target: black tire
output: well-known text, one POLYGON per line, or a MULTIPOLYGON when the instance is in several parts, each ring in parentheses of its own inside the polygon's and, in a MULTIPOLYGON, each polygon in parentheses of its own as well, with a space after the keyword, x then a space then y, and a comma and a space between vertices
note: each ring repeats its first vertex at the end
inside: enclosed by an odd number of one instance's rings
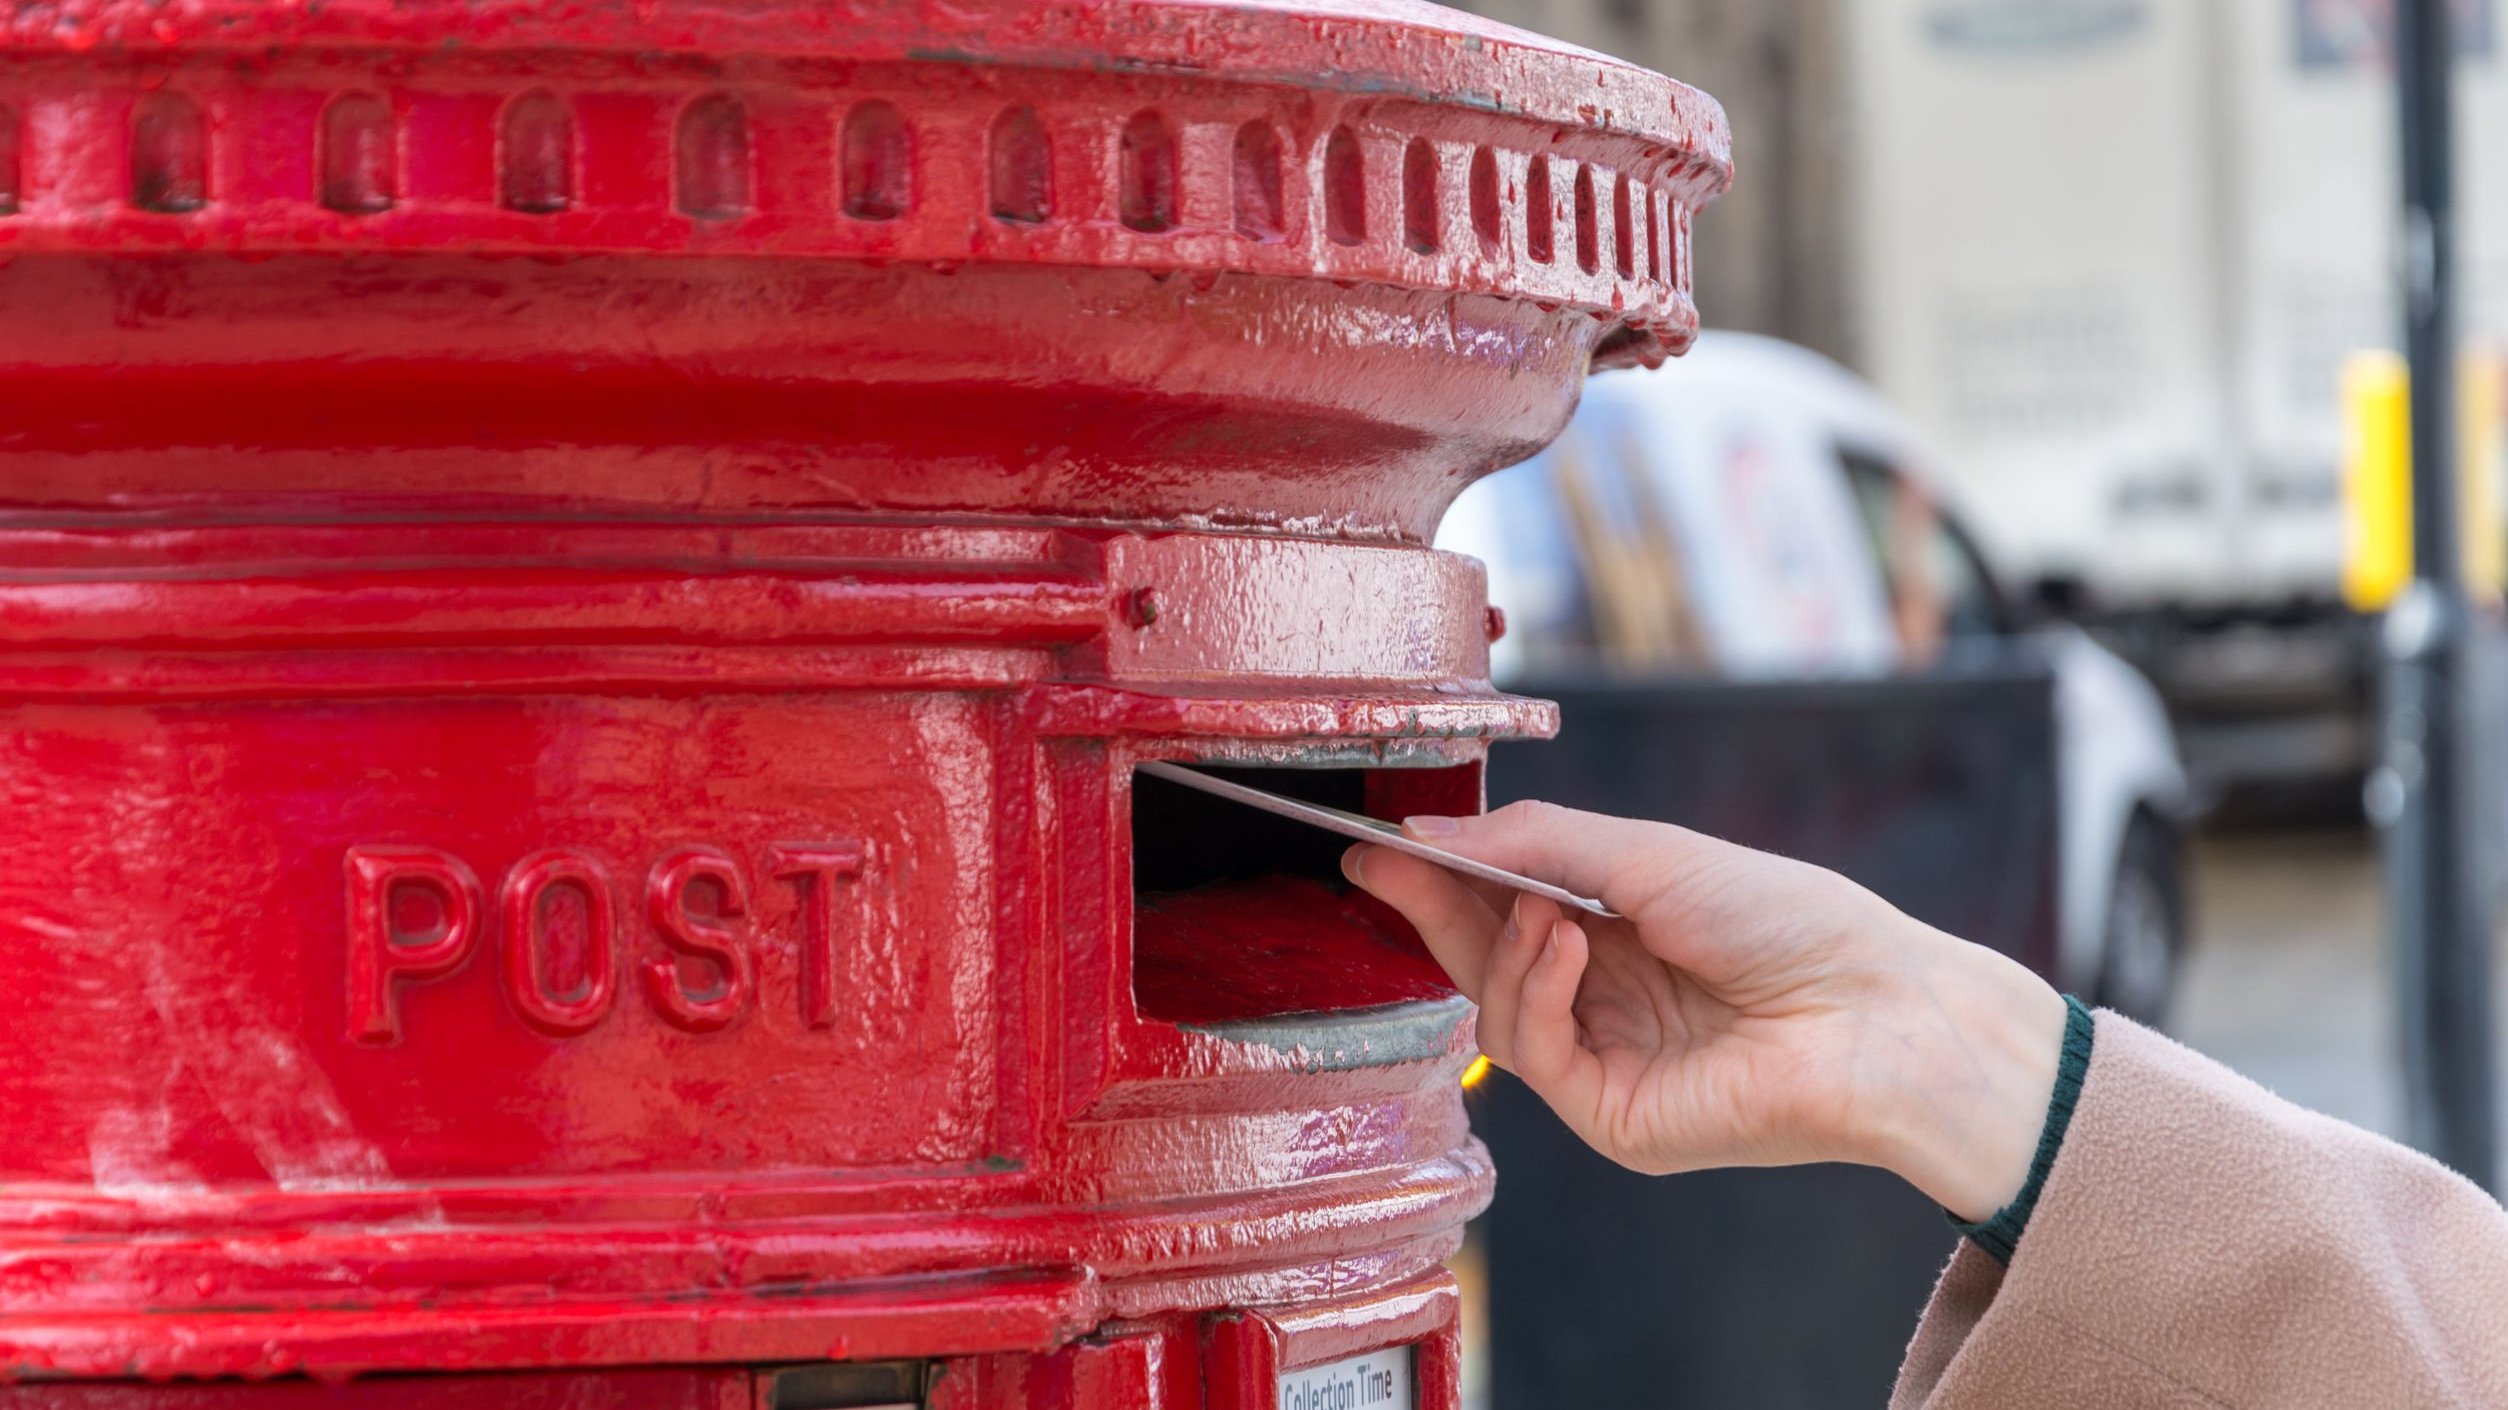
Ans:
POLYGON ((2163 1024, 2174 991, 2185 947, 2185 916, 2182 850, 2174 831, 2148 814, 2137 814, 2128 824, 2108 904, 2095 1002, 2155 1028, 2163 1024))

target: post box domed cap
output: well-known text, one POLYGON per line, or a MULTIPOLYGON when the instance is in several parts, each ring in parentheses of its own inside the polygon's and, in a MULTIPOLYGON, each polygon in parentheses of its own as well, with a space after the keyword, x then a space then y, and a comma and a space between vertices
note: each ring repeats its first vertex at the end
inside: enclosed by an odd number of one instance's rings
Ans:
POLYGON ((1525 300, 1589 312, 1611 326, 1602 359, 1651 362, 1692 334, 1686 233, 1690 215, 1730 181, 1729 131, 1713 99, 1645 69, 1418 0, 828 3, 824 0, 471 0, 17 0, 0 8, 0 53, 13 56, 22 85, 0 82, 0 141, 20 152, 15 189, 0 192, 0 253, 169 249, 256 254, 335 251, 756 256, 932 265, 1019 264, 1303 278, 1525 300))
POLYGON ((1171 72, 1274 82, 1296 89, 1397 94, 1648 136, 1721 164, 1728 146, 1721 108, 1696 90, 1623 61, 1424 0, 1097 0, 1093 3, 975 0, 953 3, 826 0, 627 0, 558 4, 537 0, 325 0, 291 5, 248 0, 9 0, 0 12, 0 49, 22 53, 167 52, 369 46, 440 51, 599 51, 728 59, 734 56, 1063 66, 1105 72, 1171 72))

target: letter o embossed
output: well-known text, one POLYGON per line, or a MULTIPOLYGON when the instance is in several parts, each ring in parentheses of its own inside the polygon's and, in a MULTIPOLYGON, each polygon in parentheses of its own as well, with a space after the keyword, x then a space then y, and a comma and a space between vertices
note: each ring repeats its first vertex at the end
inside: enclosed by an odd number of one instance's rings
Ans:
POLYGON ((522 859, 508 874, 502 887, 503 971, 508 996, 527 1023, 551 1035, 570 1035, 587 1031, 605 1017, 616 996, 617 908, 607 874, 595 860, 577 852, 551 849, 522 859), (588 937, 584 982, 573 995, 550 994, 547 989, 544 952, 547 927, 541 902, 551 888, 563 885, 575 886, 584 896, 588 937))

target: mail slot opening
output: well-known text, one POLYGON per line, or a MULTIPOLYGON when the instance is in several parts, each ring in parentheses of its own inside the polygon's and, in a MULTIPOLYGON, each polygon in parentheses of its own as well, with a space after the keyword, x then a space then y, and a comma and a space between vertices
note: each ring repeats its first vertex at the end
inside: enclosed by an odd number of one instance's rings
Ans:
POLYGON ((901 1361, 878 1363, 835 1363, 795 1367, 773 1371, 766 1381, 766 1394, 758 1400, 764 1410, 914 1410, 925 1403, 925 1390, 932 1374, 929 1363, 901 1361))
MULTIPOLYGON (((1339 869, 1347 839, 1146 774, 1133 775, 1132 818, 1134 1000, 1141 1016, 1190 1025, 1366 1008, 1452 996, 1453 988, 1401 916, 1349 885, 1339 869)), ((1479 808, 1480 772, 1477 763, 1443 768, 1196 767, 1233 782, 1358 814, 1388 819, 1421 812, 1471 812, 1479 808)))

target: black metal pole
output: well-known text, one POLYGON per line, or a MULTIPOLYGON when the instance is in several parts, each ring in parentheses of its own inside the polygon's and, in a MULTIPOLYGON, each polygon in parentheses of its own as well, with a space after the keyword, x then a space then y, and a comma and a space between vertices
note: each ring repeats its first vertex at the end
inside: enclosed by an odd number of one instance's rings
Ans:
POLYGON ((2477 853, 2473 753, 2480 742, 2464 726, 2470 682, 2470 635, 2455 474, 2450 0, 2395 0, 2397 81, 2400 102, 2403 214, 2401 270, 2409 380, 2414 582, 2386 616, 2383 764, 2372 784, 2373 812, 2380 818, 2397 953, 2408 1117, 2413 1143, 2486 1188, 2496 1188, 2496 1141, 2491 1040, 2491 917, 2485 873, 2477 853))

